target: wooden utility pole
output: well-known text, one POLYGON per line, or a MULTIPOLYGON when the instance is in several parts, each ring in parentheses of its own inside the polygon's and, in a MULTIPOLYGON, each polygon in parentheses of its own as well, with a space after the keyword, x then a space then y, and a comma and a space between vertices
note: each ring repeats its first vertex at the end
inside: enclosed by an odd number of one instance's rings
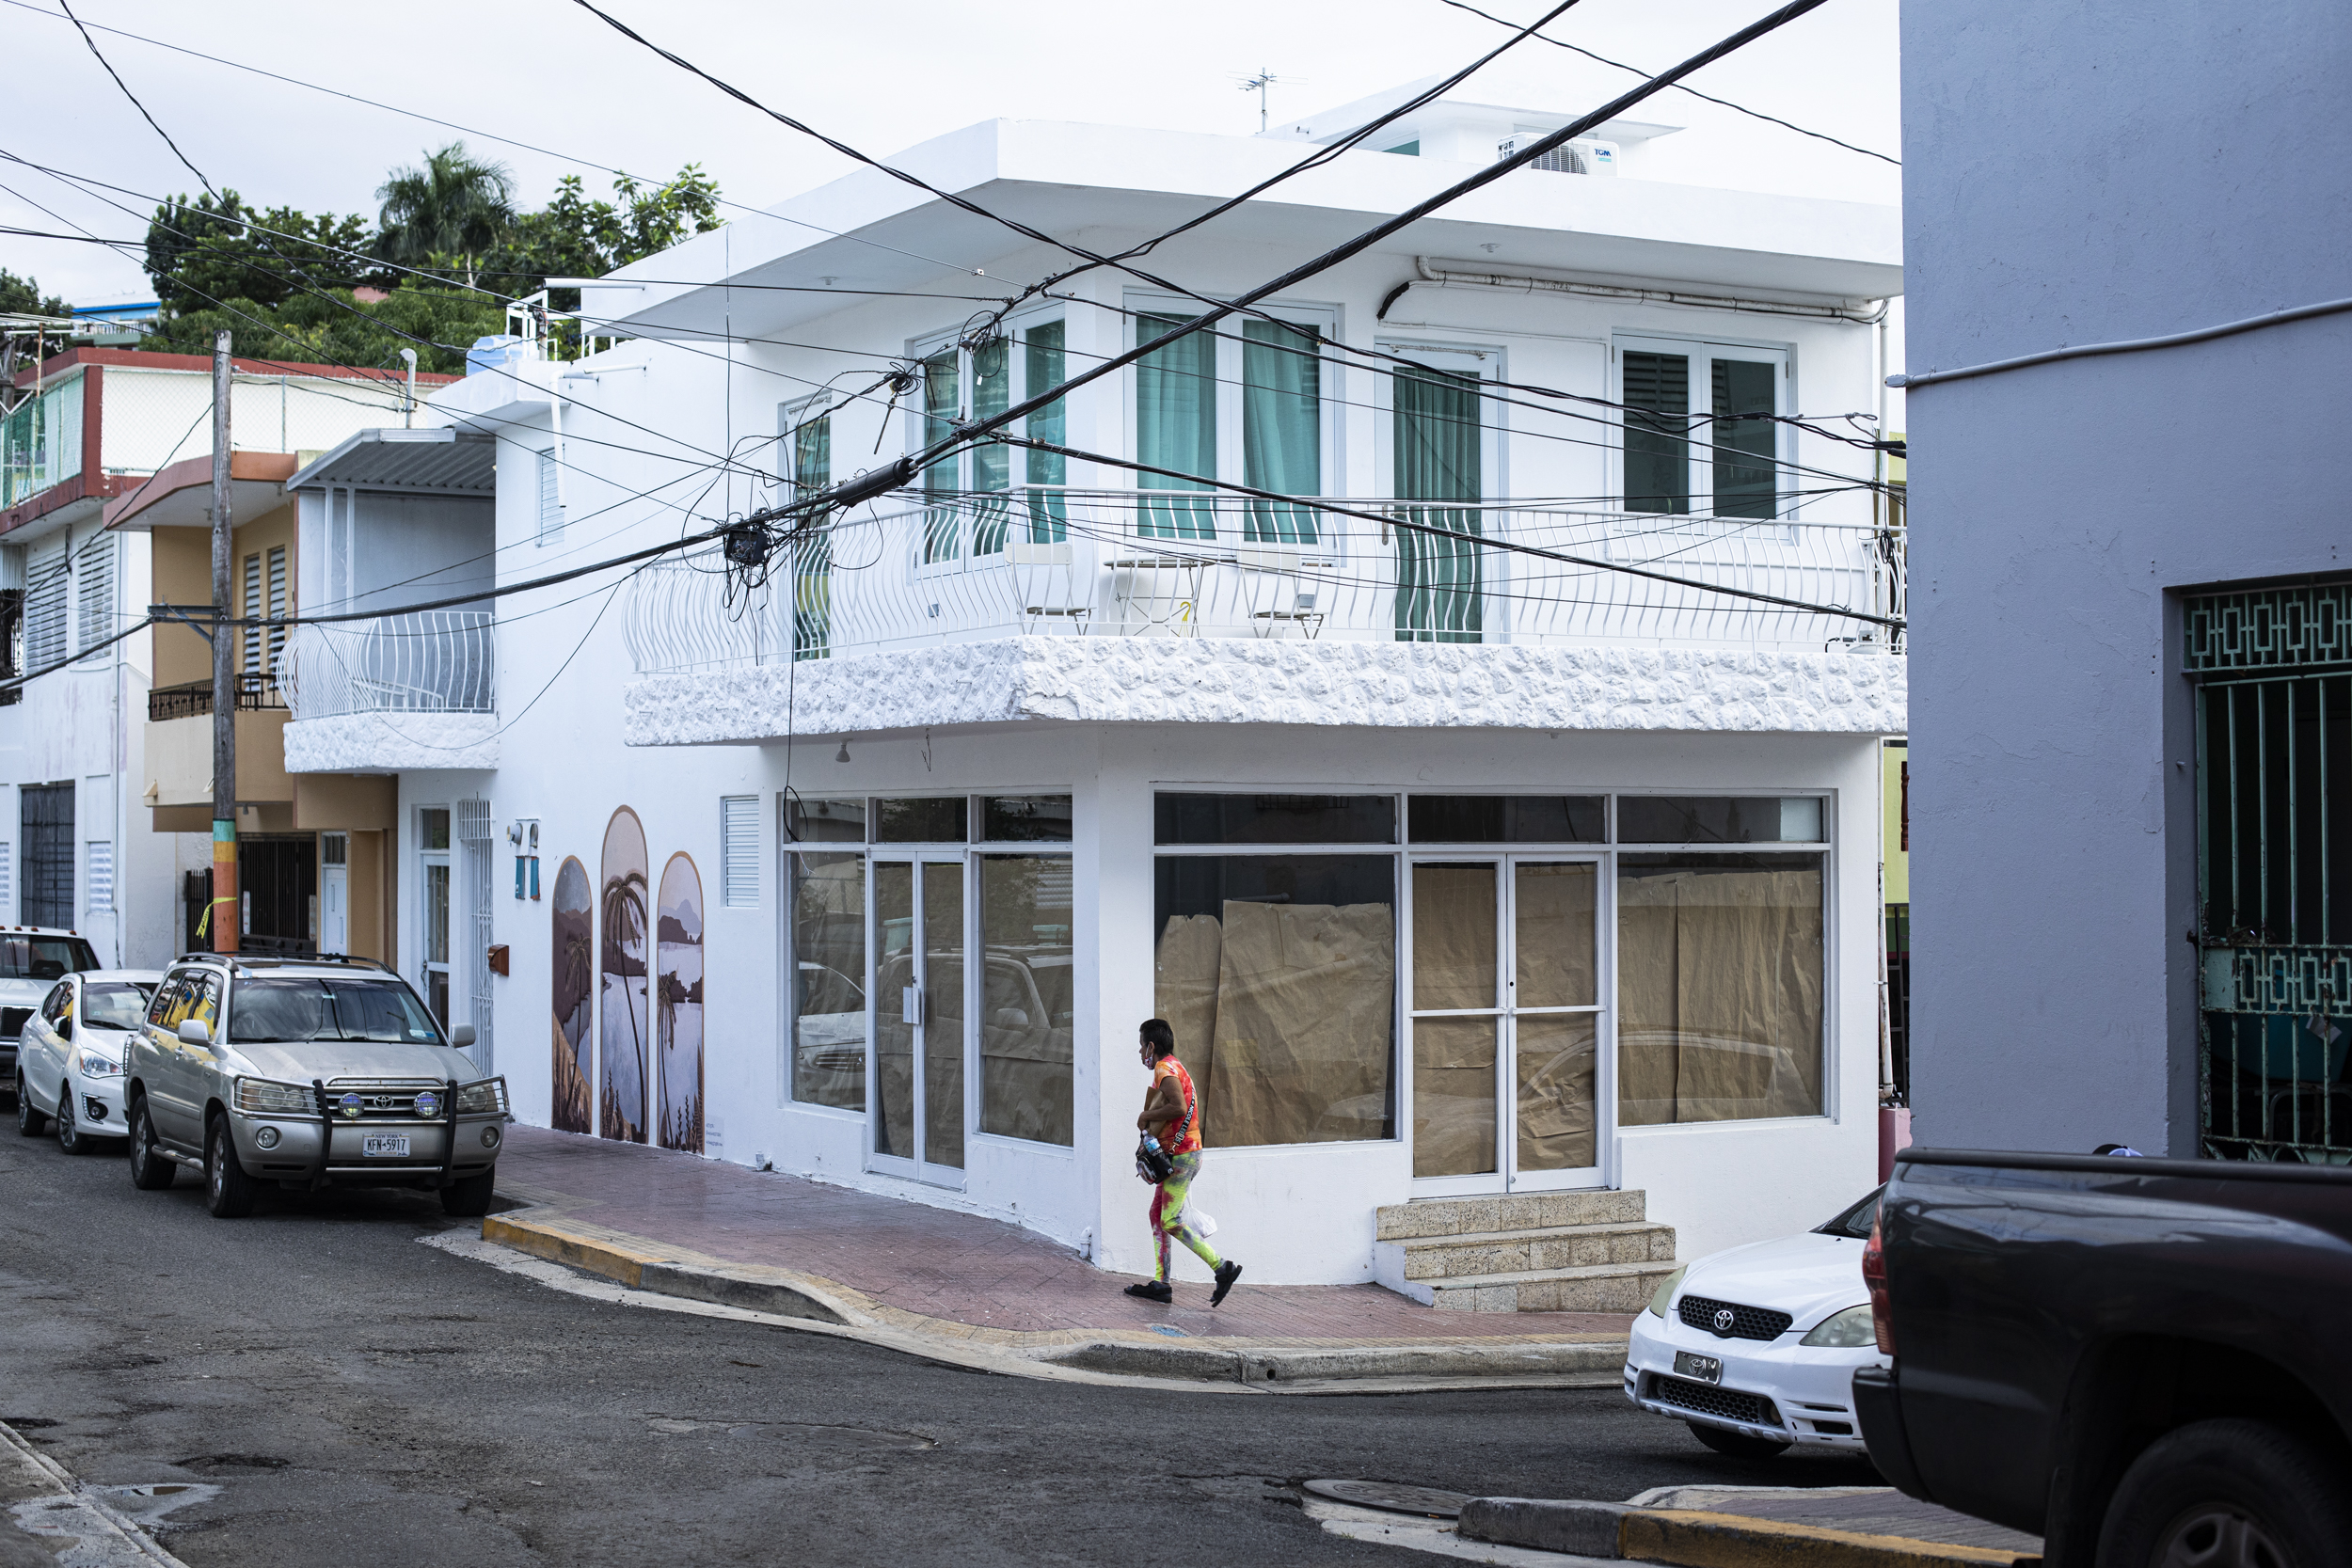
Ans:
POLYGON ((213 952, 237 953, 241 927, 236 823, 235 638, 230 623, 233 565, 231 499, 231 333, 221 329, 215 336, 213 372, 213 505, 212 509, 214 784, 212 895, 209 912, 213 952))

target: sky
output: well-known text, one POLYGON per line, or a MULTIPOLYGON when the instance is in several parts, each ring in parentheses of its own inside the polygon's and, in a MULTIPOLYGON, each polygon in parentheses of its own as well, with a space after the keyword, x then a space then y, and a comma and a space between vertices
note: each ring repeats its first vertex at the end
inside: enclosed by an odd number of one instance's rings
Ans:
MULTIPOLYGON (((615 167, 660 181, 691 161, 717 178, 726 200, 762 208, 845 172, 847 161, 629 41, 573 0, 407 0, 396 7, 325 7, 311 0, 70 0, 115 70, 197 169, 253 203, 373 215, 386 174, 454 138, 512 167, 523 205, 541 205, 567 172, 606 195, 615 167), (103 25, 293 77, 282 83, 99 29, 103 25), (316 86, 467 126, 476 135, 323 94, 316 86)), ((1052 119, 1248 135, 1258 130, 1258 97, 1241 80, 1269 71, 1271 114, 1294 119, 1467 62, 1508 36, 1502 27, 1438 0, 1189 0, 1179 27, 1163 8, 1072 0, 898 0, 886 7, 686 0, 597 0, 607 11, 755 97, 878 157, 986 118, 1052 119)), ((141 241, 154 198, 201 187, 115 84, 53 0, 0 0, 0 53, 15 63, 0 150, 135 194, 92 192, 0 162, 0 225, 141 241)), ((1895 0, 1835 0, 1692 78, 1692 86, 1866 148, 1899 155, 1895 0)), ((1690 128, 1660 144, 1677 181, 1884 202, 1899 199, 1897 168, 1667 91, 1630 117, 1690 128)), ((1772 0, 1582 0, 1546 30, 1613 58, 1657 71, 1771 10, 1772 0)), ((1602 103, 1637 80, 1531 40, 1470 81, 1459 96, 1572 113, 1602 103)), ((0 264, 80 306, 152 298, 135 259, 96 245, 0 234, 0 264)), ((1483 8, 1523 24, 1547 8, 1533 0, 1477 0, 1483 8)))

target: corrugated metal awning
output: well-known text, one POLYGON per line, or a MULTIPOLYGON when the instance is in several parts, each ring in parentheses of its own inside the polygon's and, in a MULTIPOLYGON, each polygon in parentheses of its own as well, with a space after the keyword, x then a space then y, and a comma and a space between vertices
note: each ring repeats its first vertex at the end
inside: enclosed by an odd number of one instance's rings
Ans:
POLYGON ((306 465, 285 483, 288 490, 334 486, 383 491, 453 494, 488 498, 494 493, 495 436, 444 427, 432 429, 378 428, 360 431, 306 465))

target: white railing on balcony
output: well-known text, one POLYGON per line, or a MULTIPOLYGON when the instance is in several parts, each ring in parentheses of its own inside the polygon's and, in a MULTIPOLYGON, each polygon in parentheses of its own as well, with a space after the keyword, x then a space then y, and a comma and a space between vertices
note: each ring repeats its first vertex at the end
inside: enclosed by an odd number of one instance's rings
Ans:
POLYGON ((1348 516, 1310 499, 1279 504, 1200 492, 1038 492, 959 498, 870 518, 838 519, 787 543, 770 562, 764 583, 748 584, 714 552, 664 561, 640 573, 631 587, 627 637, 639 673, 717 669, 1013 635, 1103 635, 1692 646, 1900 652, 1904 570, 1901 529, 1760 518, 1599 513, 1543 507, 1347 499, 1348 516), (1575 562, 1493 546, 1528 546, 1575 562))
POLYGON ((287 649, 280 677, 294 721, 359 713, 495 713, 495 641, 492 613, 485 610, 430 610, 350 622, 297 626, 287 649))

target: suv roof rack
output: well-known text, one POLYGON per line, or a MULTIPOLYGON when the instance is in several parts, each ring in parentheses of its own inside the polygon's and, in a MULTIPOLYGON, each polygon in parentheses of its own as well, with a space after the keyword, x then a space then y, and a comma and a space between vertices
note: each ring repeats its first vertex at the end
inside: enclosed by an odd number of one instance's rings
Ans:
POLYGON ((269 966, 340 965, 360 966, 389 974, 396 973, 386 963, 365 957, 341 954, 326 954, 312 956, 252 953, 223 954, 210 951, 195 951, 181 955, 174 962, 214 962, 234 969, 269 966))

